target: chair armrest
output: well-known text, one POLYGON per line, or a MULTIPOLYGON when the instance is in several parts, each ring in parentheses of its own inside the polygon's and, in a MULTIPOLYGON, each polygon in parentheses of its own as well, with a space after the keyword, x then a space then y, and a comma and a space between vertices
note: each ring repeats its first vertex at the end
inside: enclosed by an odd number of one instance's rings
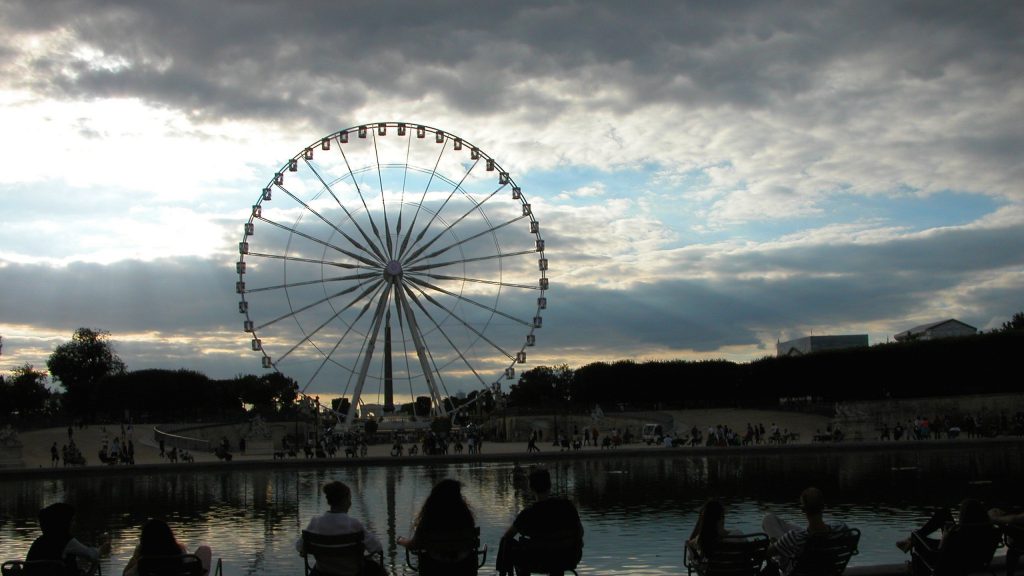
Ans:
POLYGON ((485 543, 482 549, 476 551, 477 555, 481 557, 478 562, 478 568, 482 568, 486 563, 488 547, 485 543))

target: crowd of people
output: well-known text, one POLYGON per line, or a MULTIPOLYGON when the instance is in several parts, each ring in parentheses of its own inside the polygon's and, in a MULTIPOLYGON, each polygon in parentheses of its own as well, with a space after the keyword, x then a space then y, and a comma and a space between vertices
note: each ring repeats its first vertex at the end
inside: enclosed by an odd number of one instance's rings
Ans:
MULTIPOLYGON (((494 567, 500 576, 525 575, 574 569, 583 557, 584 528, 575 505, 570 500, 553 494, 550 474, 545 468, 531 468, 527 479, 534 501, 518 514, 501 539, 494 567)), ((460 482, 446 478, 435 485, 415 517, 410 536, 399 536, 396 542, 418 557, 418 572, 423 576, 442 574, 449 576, 478 574, 479 532, 473 511, 462 495, 460 482)), ((987 565, 1003 528, 1024 529, 1024 513, 1015 514, 999 509, 986 510, 980 500, 964 499, 956 512, 940 509, 922 526, 895 543, 902 552, 911 553, 910 573, 922 574, 956 546, 956 559, 967 558, 965 545, 992 544, 980 565, 987 565)), ((798 498, 803 520, 797 523, 768 512, 760 524, 768 543, 762 576, 789 576, 813 539, 839 538, 852 532, 843 521, 825 516, 825 495, 816 487, 807 487, 798 498)), ((360 520, 349 515, 352 502, 351 488, 339 481, 331 481, 322 487, 329 509, 311 518, 294 546, 300 556, 306 557, 307 534, 323 536, 356 536, 365 552, 360 573, 375 576, 385 576, 381 541, 360 520)), ((107 540, 94 547, 83 544, 72 535, 73 505, 58 502, 39 511, 40 536, 32 543, 25 561, 61 562, 72 573, 77 573, 81 562, 93 565, 111 549, 107 540)), ((757 538, 728 528, 726 509, 721 500, 709 499, 703 506, 690 536, 684 542, 686 563, 697 567, 726 551, 726 540, 757 538)), ((142 524, 138 543, 123 571, 123 576, 138 576, 140 564, 148 558, 188 557, 200 563, 204 571, 209 573, 214 551, 201 544, 192 552, 177 540, 166 520, 153 518, 142 524)), ((307 560, 319 576, 350 573, 353 567, 345 559, 331 556, 317 557, 314 551, 307 560)), ((1008 574, 1012 574, 1019 562, 1024 543, 1010 540, 1006 555, 1008 574)))

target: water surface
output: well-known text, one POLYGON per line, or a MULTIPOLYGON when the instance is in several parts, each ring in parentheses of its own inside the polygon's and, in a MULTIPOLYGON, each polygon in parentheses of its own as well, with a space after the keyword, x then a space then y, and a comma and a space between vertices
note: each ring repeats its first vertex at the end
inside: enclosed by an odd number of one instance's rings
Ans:
MULTIPOLYGON (((965 450, 940 449, 888 452, 796 453, 622 458, 549 462, 557 492, 566 495, 578 505, 586 532, 581 574, 663 575, 683 573, 681 544, 692 529, 701 503, 712 495, 726 501, 728 527, 748 532, 759 531, 761 517, 770 510, 798 522, 797 496, 805 485, 817 485, 825 491, 830 515, 862 530, 860 553, 850 565, 865 565, 905 561, 893 543, 925 520, 935 506, 954 505, 965 496, 977 496, 992 504, 1013 505, 1005 499, 1024 478, 1021 448, 1003 445, 965 450)), ((395 545, 396 537, 409 534, 413 517, 435 482, 448 476, 461 481, 490 552, 483 574, 492 574, 494 557, 501 534, 531 497, 511 481, 511 464, 497 463, 331 468, 327 462, 322 469, 277 468, 209 471, 173 470, 124 475, 0 481, 0 555, 4 559, 22 558, 37 533, 36 513, 42 507, 64 499, 79 508, 75 533, 88 543, 106 531, 111 537, 113 551, 102 567, 104 574, 120 574, 137 541, 140 525, 150 517, 165 517, 185 545, 209 544, 223 560, 225 575, 271 575, 300 572, 303 564, 294 549, 294 541, 311 516, 328 508, 319 487, 330 480, 341 480, 353 487, 353 513, 384 541, 386 565, 392 574, 412 574, 405 567, 404 549, 395 545)))

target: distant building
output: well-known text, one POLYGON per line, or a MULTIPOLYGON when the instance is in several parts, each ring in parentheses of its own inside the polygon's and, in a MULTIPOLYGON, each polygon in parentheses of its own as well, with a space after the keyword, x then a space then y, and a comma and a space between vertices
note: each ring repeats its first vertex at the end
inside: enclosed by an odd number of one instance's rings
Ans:
POLYGON ((793 356, 804 355, 816 352, 868 346, 868 334, 857 334, 855 335, 839 335, 809 336, 778 343, 777 348, 777 356, 793 356))
POLYGON ((904 342, 920 340, 931 340, 943 338, 968 336, 977 334, 978 330, 974 327, 955 319, 949 319, 941 321, 917 326, 894 335, 895 340, 899 342, 904 342))

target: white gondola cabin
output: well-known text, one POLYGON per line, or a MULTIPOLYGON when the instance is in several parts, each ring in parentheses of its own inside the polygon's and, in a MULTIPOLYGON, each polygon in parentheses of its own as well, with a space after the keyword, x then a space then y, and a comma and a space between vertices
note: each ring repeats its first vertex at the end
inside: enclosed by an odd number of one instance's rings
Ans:
POLYGON ((244 332, 253 332, 254 328, 254 324, 253 321, 249 320, 245 320, 243 323, 243 328, 244 332))
POLYGON ((239 301, 238 306, 239 313, 243 313, 243 314, 248 312, 248 302, 246 301, 239 301))
POLYGON ((515 200, 519 200, 521 197, 521 188, 517 186, 514 186, 512 190, 512 198, 515 200))
POLYGON ((537 299, 537 303, 538 309, 546 309, 547 305, 547 298, 545 297, 538 297, 537 299))
POLYGON ((306 160, 312 160, 313 158, 313 149, 311 148, 306 148, 303 152, 303 158, 306 160))
POLYGON ((339 139, 340 143, 344 144, 349 142, 349 138, 348 133, 347 131, 344 131, 339 134, 339 139))
POLYGON ((358 137, 362 139, 365 139, 367 135, 367 127, 364 125, 358 127, 358 137))
POLYGON ((239 243, 239 253, 242 254, 248 254, 249 247, 248 243, 243 241, 239 243))
POLYGON ((541 328, 542 326, 542 317, 540 316, 535 316, 533 319, 533 327, 536 328, 541 328))
POLYGON ((399 137, 400 136, 405 136, 406 134, 406 124, 404 123, 398 123, 397 128, 399 137))
POLYGON ((326 137, 321 139, 321 149, 324 150, 329 150, 330 148, 330 138, 326 137))
POLYGON ((244 231, 245 235, 254 235, 254 224, 251 222, 246 222, 244 225, 244 231))
POLYGON ((516 354, 516 362, 521 364, 526 362, 526 353, 521 351, 516 354))
POLYGON ((253 338, 251 341, 251 347, 253 351, 258 351, 262 349, 261 342, 261 340, 257 338, 253 338))
POLYGON ((505 369, 505 375, 506 379, 511 380, 515 378, 515 372, 514 368, 510 367, 509 367, 505 369))
POLYGON ((236 293, 240 294, 244 294, 245 292, 245 282, 241 281, 237 281, 239 282, 236 282, 236 293))
POLYGON ((292 172, 296 172, 298 168, 297 159, 294 159, 294 158, 289 160, 288 166, 288 170, 292 172))
POLYGON ((439 144, 444 142, 445 140, 445 136, 444 132, 438 130, 435 134, 435 142, 439 144))
POLYGON ((255 218, 259 218, 262 214, 262 210, 261 205, 252 205, 252 216, 255 218))
POLYGON ((265 355, 262 359, 262 367, 265 368, 272 368, 272 362, 270 357, 266 356, 265 355))
POLYGON ((528 334, 526 338, 526 345, 529 346, 535 346, 536 338, 534 334, 528 334))
POLYGON ((246 264, 245 262, 240 260, 236 262, 236 273, 240 274, 244 274, 246 271, 246 264))
POLYGON ((385 136, 386 134, 386 123, 383 123, 383 122, 378 124, 378 130, 377 132, 379 136, 385 136))
POLYGON ((530 232, 533 233, 539 233, 539 221, 531 221, 530 226, 530 232))

